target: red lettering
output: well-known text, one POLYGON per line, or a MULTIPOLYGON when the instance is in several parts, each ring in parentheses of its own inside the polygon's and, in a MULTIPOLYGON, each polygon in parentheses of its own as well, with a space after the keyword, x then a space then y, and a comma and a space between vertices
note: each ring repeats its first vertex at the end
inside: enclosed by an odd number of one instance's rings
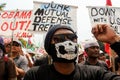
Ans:
POLYGON ((24 32, 20 35, 23 37, 27 37, 27 33, 25 32, 24 32))
POLYGON ((20 25, 20 30, 22 30, 25 23, 27 23, 27 21, 22 21, 18 22, 22 25, 20 25))
POLYGON ((26 12, 22 12, 20 16, 23 18, 27 18, 26 14, 28 13, 26 12))
POLYGON ((12 11, 12 13, 11 11, 9 15, 8 13, 8 18, 12 18, 13 17, 15 12, 12 11))
POLYGON ((23 19, 27 18, 31 18, 32 12, 33 11, 16 11, 18 12, 14 11, 10 11, 12 12, 5 12, 1 13, 1 17, 4 18, 9 18, 7 19, 12 18, 19 18, 23 19))
POLYGON ((3 31, 7 31, 8 29, 13 31, 14 30, 26 30, 24 31, 28 30, 28 29, 30 26, 31 20, 27 21, 28 20, 24 21, 20 21, 12 22, 14 21, 10 22, 3 22, 0 26, 1 30, 3 31))
POLYGON ((1 25, 1 30, 4 31, 6 31, 8 28, 8 24, 9 23, 5 22, 1 25))
POLYGON ((31 18, 32 12, 33 11, 22 11, 20 15, 19 13, 19 18, 31 18))
POLYGON ((32 34, 31 33, 23 32, 17 32, 16 35, 16 37, 21 37, 28 38, 32 37, 32 34))
POLYGON ((16 32, 16 37, 20 37, 20 32, 18 32, 17 34, 16 32))
POLYGON ((29 26, 30 26, 31 20, 29 21, 28 22, 26 26, 25 31, 28 30, 29 26))
POLYGON ((27 15, 29 19, 30 17, 31 19, 32 12, 33 11, 29 11, 27 15))
POLYGON ((27 12, 29 11, 23 11, 20 16, 20 18, 30 18, 32 14, 32 11, 27 12))
POLYGON ((2 18, 6 18, 8 16, 7 12, 4 12, 1 16, 2 18))
POLYGON ((10 25, 10 30, 16 30, 18 26, 18 22, 16 22, 16 26, 14 25, 15 23, 11 22, 10 25))
POLYGON ((14 16, 14 18, 19 18, 19 13, 21 12, 16 12, 14 16))

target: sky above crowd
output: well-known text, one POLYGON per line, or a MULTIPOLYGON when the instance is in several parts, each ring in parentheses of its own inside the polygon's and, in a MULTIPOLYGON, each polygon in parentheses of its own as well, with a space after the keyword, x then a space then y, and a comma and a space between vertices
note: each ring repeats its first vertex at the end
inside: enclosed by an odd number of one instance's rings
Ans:
MULTIPOLYGON (((6 3, 6 8, 5 6, 4 10, 17 10, 15 9, 24 10, 29 10, 33 9, 33 1, 45 2, 49 2, 54 1, 52 2, 62 4, 76 6, 78 7, 77 14, 77 25, 78 31, 79 41, 82 41, 87 39, 91 39, 92 37, 91 31, 92 25, 91 27, 90 19, 87 7, 85 6, 106 6, 106 0, 0 0, 0 4, 2 3, 6 3)), ((111 0, 112 2, 112 6, 116 7, 120 7, 120 1, 118 0, 111 0)))

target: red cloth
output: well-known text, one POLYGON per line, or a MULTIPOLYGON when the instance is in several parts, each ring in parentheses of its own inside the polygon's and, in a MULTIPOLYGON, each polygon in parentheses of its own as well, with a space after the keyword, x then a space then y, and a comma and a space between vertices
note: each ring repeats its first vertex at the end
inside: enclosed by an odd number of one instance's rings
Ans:
POLYGON ((112 6, 112 4, 111 0, 106 0, 106 5, 108 6, 112 6))
POLYGON ((110 55, 110 44, 106 43, 104 45, 105 49, 105 52, 109 54, 107 55, 110 55))
POLYGON ((106 59, 106 63, 109 69, 111 66, 111 64, 109 59, 106 59))
POLYGON ((85 57, 88 57, 87 53, 84 51, 83 53, 85 57))

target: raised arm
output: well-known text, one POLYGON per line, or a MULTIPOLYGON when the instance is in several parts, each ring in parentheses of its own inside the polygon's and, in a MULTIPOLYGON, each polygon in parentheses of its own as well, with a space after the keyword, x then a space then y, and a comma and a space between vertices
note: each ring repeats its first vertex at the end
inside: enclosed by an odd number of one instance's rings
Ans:
POLYGON ((92 29, 91 31, 97 40, 108 43, 112 46, 110 46, 120 57, 120 35, 118 35, 110 25, 106 24, 96 24, 92 29))

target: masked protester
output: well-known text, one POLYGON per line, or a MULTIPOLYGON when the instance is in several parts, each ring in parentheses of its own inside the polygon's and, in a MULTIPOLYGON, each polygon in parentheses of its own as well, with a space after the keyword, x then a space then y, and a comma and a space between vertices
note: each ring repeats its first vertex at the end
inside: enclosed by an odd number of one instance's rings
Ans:
POLYGON ((47 53, 52 57, 53 61, 53 63, 48 65, 44 65, 36 67, 31 68, 25 75, 24 80, 120 80, 120 76, 113 74, 115 73, 109 72, 107 71, 102 68, 96 66, 78 65, 76 62, 77 57, 78 55, 78 51, 77 36, 76 34, 71 27, 62 25, 56 25, 53 27, 51 27, 46 35, 45 40, 44 46, 47 53))

